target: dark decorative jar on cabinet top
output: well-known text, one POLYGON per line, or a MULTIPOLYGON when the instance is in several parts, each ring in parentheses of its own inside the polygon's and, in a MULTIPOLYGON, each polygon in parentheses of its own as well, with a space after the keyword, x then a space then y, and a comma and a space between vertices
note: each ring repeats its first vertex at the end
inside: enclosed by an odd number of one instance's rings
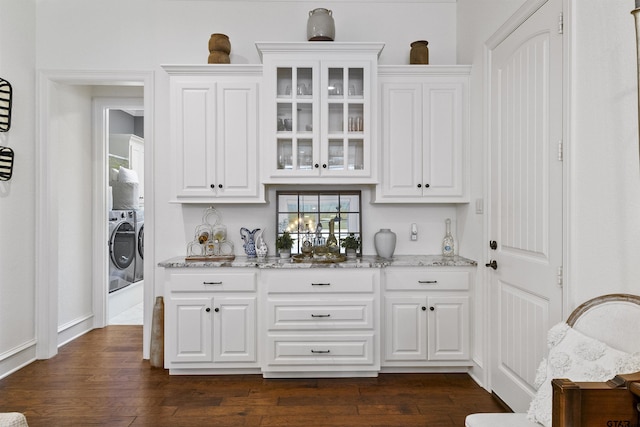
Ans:
POLYGON ((410 58, 410 64, 429 64, 429 57, 428 42, 425 40, 419 40, 411 43, 410 58))

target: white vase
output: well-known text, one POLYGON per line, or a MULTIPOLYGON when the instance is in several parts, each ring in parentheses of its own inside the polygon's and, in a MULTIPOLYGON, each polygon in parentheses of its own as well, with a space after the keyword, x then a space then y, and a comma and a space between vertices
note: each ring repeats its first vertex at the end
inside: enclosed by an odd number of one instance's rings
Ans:
POLYGON ((279 257, 282 259, 289 259, 291 254, 291 250, 289 249, 283 249, 279 250, 279 257))
POLYGON ((381 229, 374 235, 374 244, 376 252, 379 257, 388 259, 392 257, 395 250, 396 240, 396 234, 389 229, 381 229))

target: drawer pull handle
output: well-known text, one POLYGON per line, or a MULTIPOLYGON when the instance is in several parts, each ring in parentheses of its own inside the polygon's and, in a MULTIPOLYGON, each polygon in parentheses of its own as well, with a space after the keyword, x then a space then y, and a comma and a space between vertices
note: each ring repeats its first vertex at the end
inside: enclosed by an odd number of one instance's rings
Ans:
POLYGON ((311 283, 312 286, 330 286, 330 283, 311 283))
POLYGON ((419 280, 418 283, 421 284, 436 284, 439 282, 436 280, 430 280, 422 281, 424 280, 419 280))
POLYGON ((312 348, 311 353, 318 354, 326 354, 330 353, 330 350, 313 350, 312 348))
POLYGON ((330 317, 330 314, 311 314, 311 317, 314 318, 326 318, 330 317))
POLYGON ((210 282, 206 282, 206 281, 202 283, 205 285, 222 285, 223 282, 222 281, 210 282))

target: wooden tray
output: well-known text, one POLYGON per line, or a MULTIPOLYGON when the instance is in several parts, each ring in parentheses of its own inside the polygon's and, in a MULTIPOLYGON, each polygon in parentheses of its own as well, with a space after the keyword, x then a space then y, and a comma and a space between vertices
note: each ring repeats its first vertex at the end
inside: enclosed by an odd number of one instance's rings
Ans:
POLYGON ((235 255, 220 255, 216 256, 189 256, 185 257, 185 261, 207 261, 211 262, 226 261, 232 261, 235 259, 235 255))
POLYGON ((297 255, 292 255, 293 261, 297 263, 318 263, 322 264, 333 263, 338 263, 346 261, 346 255, 339 255, 334 257, 326 258, 321 258, 311 257, 300 254, 297 255))

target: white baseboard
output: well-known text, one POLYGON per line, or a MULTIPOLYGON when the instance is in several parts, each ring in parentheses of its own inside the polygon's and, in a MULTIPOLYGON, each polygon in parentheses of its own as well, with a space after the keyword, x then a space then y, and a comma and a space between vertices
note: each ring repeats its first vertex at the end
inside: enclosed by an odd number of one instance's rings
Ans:
POLYGON ((93 314, 80 318, 76 319, 58 328, 58 347, 61 347, 80 336, 94 329, 94 316, 93 314))
POLYGON ((0 379, 4 378, 36 360, 36 340, 34 339, 23 344, 0 355, 0 379))

